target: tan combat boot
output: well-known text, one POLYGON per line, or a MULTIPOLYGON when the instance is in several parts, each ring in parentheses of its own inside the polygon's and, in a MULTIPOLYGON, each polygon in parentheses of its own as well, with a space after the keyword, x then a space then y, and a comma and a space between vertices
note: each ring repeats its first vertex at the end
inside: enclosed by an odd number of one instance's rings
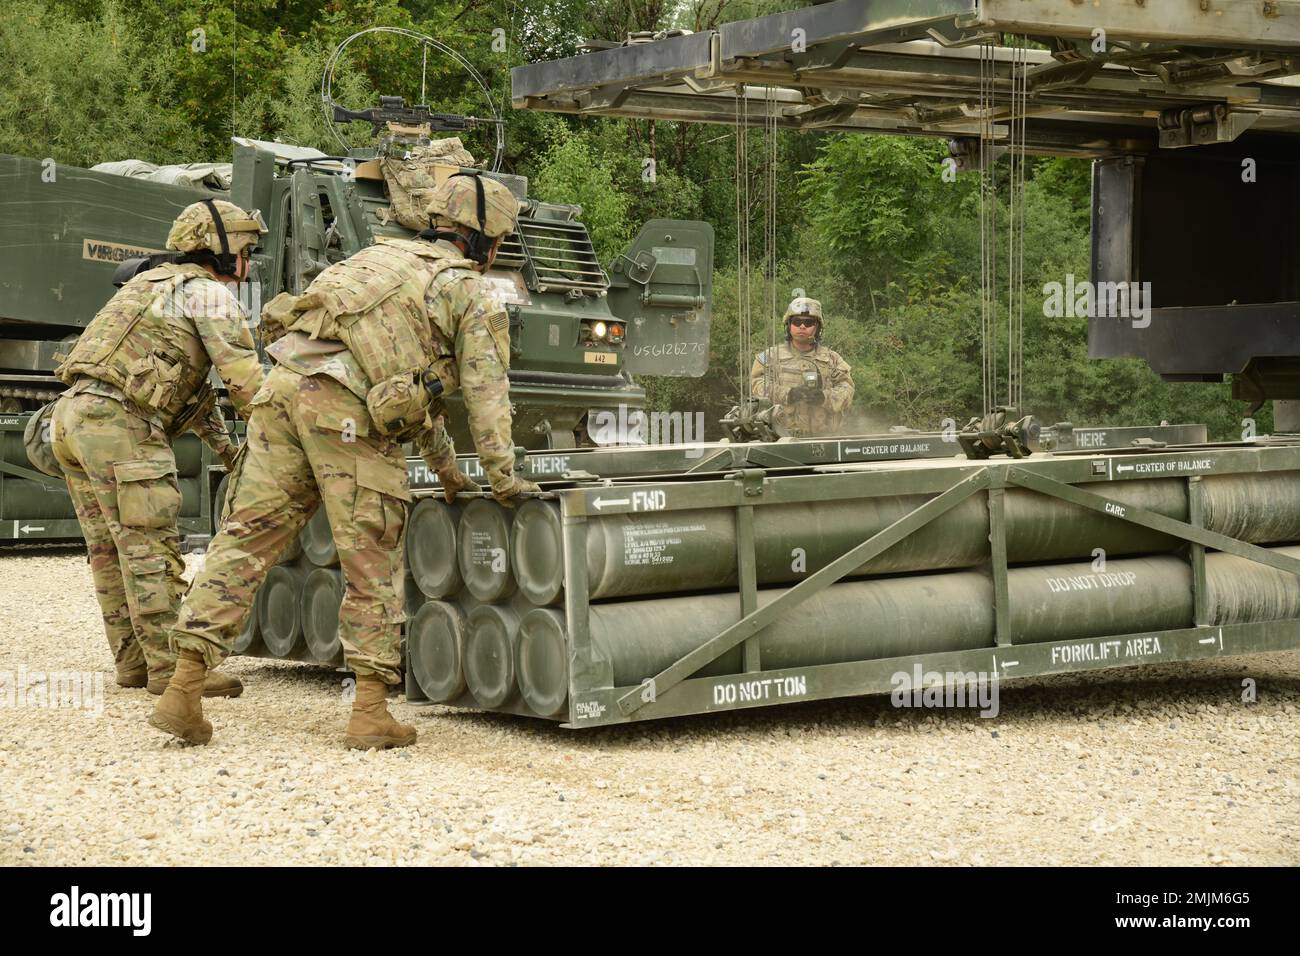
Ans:
POLYGON ((383 749, 406 746, 415 742, 418 733, 414 727, 397 722, 388 710, 386 704, 387 685, 378 677, 358 677, 351 716, 345 731, 345 746, 349 749, 383 749))
POLYGON ((202 655, 195 651, 185 649, 178 654, 175 672, 148 720, 149 724, 193 744, 206 744, 212 737, 212 724, 203 717, 201 703, 205 682, 206 668, 202 655))
MULTIPOLYGON (((235 677, 214 672, 208 672, 205 677, 202 696, 206 698, 223 697, 235 698, 241 695, 244 688, 241 681, 235 677)), ((155 696, 161 696, 167 688, 170 678, 156 678, 148 681, 147 692, 155 696)))
POLYGON ((126 688, 145 688, 148 684, 148 673, 146 667, 124 669, 118 668, 116 672, 116 685, 126 688))

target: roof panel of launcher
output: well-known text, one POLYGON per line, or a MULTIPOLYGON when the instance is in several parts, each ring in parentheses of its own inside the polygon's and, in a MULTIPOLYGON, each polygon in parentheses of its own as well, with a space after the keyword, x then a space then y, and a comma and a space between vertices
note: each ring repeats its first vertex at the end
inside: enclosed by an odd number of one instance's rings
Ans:
MULTIPOLYGON (((1245 130, 1300 133, 1300 3, 1289 0, 1123 0, 1077 3, 1063 0, 837 0, 829 3, 723 25, 715 30, 632 43, 512 70, 514 106, 569 114, 723 123, 763 124, 765 87, 774 86, 780 127, 955 137, 977 135, 980 124, 980 43, 1025 34, 1037 44, 1023 54, 1028 62, 1027 138, 1031 150, 1093 156, 1230 140, 1245 130)), ((994 122, 999 136, 1006 136, 1013 48, 995 45, 994 122)))

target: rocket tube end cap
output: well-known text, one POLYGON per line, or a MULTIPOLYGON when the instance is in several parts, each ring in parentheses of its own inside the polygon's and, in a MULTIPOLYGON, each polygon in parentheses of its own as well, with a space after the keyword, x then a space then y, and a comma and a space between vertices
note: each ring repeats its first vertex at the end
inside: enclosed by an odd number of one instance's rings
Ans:
POLYGON ((480 706, 489 709, 499 708, 514 696, 516 689, 514 661, 514 633, 519 619, 511 609, 490 605, 482 605, 471 611, 467 618, 464 665, 465 679, 471 693, 480 706))
POLYGON ((408 624, 407 661, 418 686, 430 701, 437 703, 449 702, 461 696, 466 688, 463 664, 467 625, 464 613, 452 603, 434 600, 423 604, 408 624))
POLYGON ((278 564, 270 570, 263 585, 259 610, 259 626, 265 647, 272 656, 285 659, 291 655, 302 636, 300 575, 298 569, 278 564))
POLYGON ((441 599, 451 597, 463 588, 463 580, 459 565, 457 542, 457 525, 462 506, 427 497, 418 502, 410 513, 406 533, 406 549, 407 563, 417 588, 426 598, 441 599))
POLYGON ((338 561, 338 554, 323 501, 301 531, 300 538, 303 553, 313 565, 324 567, 336 565, 338 561))
POLYGON ((558 602, 563 591, 564 573, 563 550, 563 527, 558 506, 553 502, 533 498, 521 505, 515 515, 511 531, 511 562, 518 588, 531 603, 540 606, 552 605, 558 602))
POLYGON ((341 572, 328 568, 316 568, 309 573, 303 585, 301 604, 301 612, 303 635, 308 650, 314 660, 324 663, 342 661, 342 645, 338 634, 339 624, 339 614, 344 592, 341 572))
POLYGON ((487 602, 501 601, 511 596, 516 590, 515 578, 510 566, 511 529, 512 511, 487 498, 480 498, 468 503, 461 514, 457 530, 457 556, 460 572, 467 590, 477 599, 487 602))
POLYGON ((568 654, 563 615, 555 609, 538 608, 524 615, 520 622, 516 653, 516 672, 518 684, 525 702, 534 712, 543 717, 553 717, 563 710, 568 694, 568 654))

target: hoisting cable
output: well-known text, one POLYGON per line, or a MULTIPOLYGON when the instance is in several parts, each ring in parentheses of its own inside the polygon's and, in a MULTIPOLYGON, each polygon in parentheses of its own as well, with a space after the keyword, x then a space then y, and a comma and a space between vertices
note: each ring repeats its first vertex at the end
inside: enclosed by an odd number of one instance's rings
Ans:
POLYGON ((777 162, 778 156, 777 117, 778 101, 776 87, 770 85, 765 88, 765 104, 767 108, 765 116, 766 182, 765 248, 767 289, 768 335, 767 391, 769 396, 773 395, 776 377, 776 364, 774 360, 779 340, 780 320, 778 316, 777 261, 777 162))
POLYGON ((993 169, 995 160, 993 118, 995 105, 996 49, 991 39, 979 44, 979 202, 980 262, 981 376, 984 415, 991 414, 996 403, 997 364, 996 281, 996 182, 993 169))
POLYGON ((1024 276, 1023 272, 1025 215, 1024 193, 1025 171, 1025 115, 1027 111, 1027 37, 1021 37, 1019 45, 1012 48, 1010 71, 1010 107, 1008 121, 1009 190, 1007 232, 1008 238, 1007 405, 1018 410, 1023 409, 1023 346, 1024 276))
POLYGON ((1026 174, 1025 156, 1027 139, 1026 122, 1028 111, 1028 35, 1022 37, 1022 49, 1020 71, 1021 105, 1018 116, 1019 126, 1018 144, 1020 152, 1018 192, 1020 197, 1021 219, 1018 227, 1019 231, 1017 271, 1018 306, 1016 336, 1017 390, 1015 406, 1020 413, 1024 414, 1024 370, 1023 366, 1024 352, 1023 330, 1024 302, 1024 241, 1026 210, 1024 198, 1026 174))
POLYGON ((751 394, 747 358, 751 353, 751 340, 749 298, 750 272, 749 227, 750 205, 747 142, 748 107, 744 83, 737 83, 735 87, 735 152, 734 177, 736 229, 737 308, 738 330, 738 352, 741 404, 743 409, 751 394))

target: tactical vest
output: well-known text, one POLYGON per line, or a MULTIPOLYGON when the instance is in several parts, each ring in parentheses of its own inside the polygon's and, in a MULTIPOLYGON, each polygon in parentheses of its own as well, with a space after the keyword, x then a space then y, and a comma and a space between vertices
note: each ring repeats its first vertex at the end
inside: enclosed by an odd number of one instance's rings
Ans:
POLYGON ((69 386, 82 376, 108 383, 167 429, 186 408, 205 383, 212 363, 192 320, 184 314, 181 287, 189 278, 211 278, 201 266, 168 264, 142 273, 125 284, 90 322, 54 375, 69 386))
POLYGON ((373 386, 400 373, 426 370, 438 355, 425 304, 425 294, 433 277, 451 267, 471 268, 474 264, 422 240, 378 239, 375 244, 323 271, 291 305, 292 313, 282 322, 287 330, 307 333, 310 337, 341 341, 346 345, 373 386))
POLYGON ((265 310, 288 331, 344 343, 371 385, 365 401, 381 434, 405 441, 427 425, 428 400, 422 378, 430 369, 443 378, 453 366, 451 344, 432 326, 424 299, 431 282, 450 268, 472 268, 474 264, 426 241, 383 238, 348 259, 331 266, 315 278, 306 292, 298 296, 278 296, 265 310))

